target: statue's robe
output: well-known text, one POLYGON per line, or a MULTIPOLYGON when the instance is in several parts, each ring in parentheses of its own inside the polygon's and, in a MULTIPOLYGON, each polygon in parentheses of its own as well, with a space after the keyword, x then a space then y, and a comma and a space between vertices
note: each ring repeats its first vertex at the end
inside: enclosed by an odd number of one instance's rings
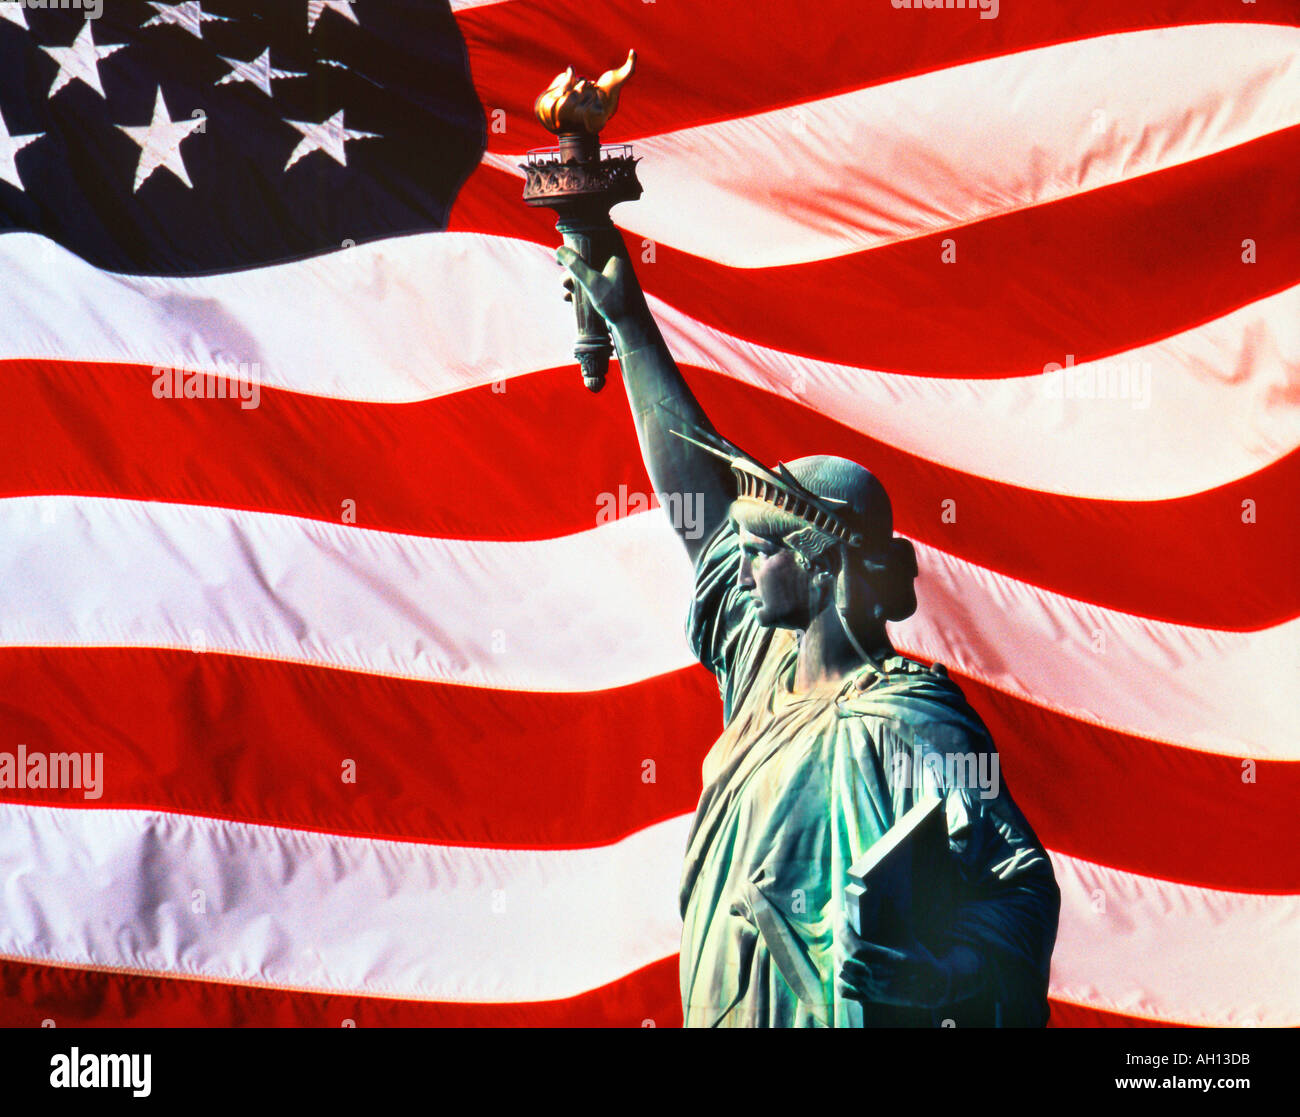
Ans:
POLYGON ((797 695, 790 692, 797 652, 795 632, 760 626, 753 601, 737 584, 741 550, 734 526, 723 523, 697 558, 695 596, 686 626, 693 651, 718 679, 726 726, 703 763, 703 790, 688 845, 682 881, 681 991, 686 1026, 847 1026, 862 1022, 862 1008, 839 992, 839 968, 852 942, 845 899, 848 868, 925 793, 944 796, 949 838, 962 889, 943 947, 966 943, 981 959, 982 991, 978 997, 926 1011, 866 1006, 868 1023, 1039 1026, 1047 1021, 1047 979, 1059 912, 1059 893, 1049 859, 998 774, 997 794, 987 798, 967 765, 952 770, 945 757, 983 754, 986 774, 996 750, 986 728, 944 671, 898 656, 837 683, 797 695))

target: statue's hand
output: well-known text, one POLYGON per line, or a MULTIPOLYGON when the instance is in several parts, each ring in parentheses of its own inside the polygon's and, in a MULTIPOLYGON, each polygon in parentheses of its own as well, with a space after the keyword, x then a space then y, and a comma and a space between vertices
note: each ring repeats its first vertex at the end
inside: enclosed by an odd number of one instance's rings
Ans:
POLYGON ((619 345, 620 351, 627 351, 643 343, 654 325, 647 304, 630 262, 621 253, 612 256, 602 272, 592 268, 569 246, 561 246, 555 255, 568 273, 564 285, 570 292, 576 283, 594 308, 602 315, 619 345))
POLYGON ((864 1002, 922 1008, 935 1008, 950 1001, 964 969, 963 960, 951 955, 943 959, 937 958, 917 940, 900 949, 859 940, 841 968, 840 987, 843 996, 864 1002))

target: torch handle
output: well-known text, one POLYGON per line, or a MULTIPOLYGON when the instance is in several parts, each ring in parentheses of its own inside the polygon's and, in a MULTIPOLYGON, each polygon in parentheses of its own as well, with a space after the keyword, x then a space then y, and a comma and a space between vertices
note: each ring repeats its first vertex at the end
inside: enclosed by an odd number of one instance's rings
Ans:
MULTIPOLYGON (((579 287, 575 285, 572 296, 578 331, 574 354, 580 365, 585 386, 592 392, 599 392, 604 386, 610 357, 613 351, 607 324, 579 287)), ((606 214, 582 218, 564 216, 556 223, 566 245, 576 251, 583 261, 600 272, 618 248, 618 233, 606 214)))

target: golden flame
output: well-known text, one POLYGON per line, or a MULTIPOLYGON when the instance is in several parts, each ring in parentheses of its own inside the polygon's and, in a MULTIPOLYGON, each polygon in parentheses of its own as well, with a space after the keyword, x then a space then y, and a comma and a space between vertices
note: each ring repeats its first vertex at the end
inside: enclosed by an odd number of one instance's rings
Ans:
POLYGON ((558 76, 535 101, 535 113, 542 125, 553 133, 576 132, 599 133, 617 109, 621 87, 635 69, 636 51, 630 50, 626 60, 619 69, 606 71, 594 82, 586 78, 576 78, 572 66, 558 76))

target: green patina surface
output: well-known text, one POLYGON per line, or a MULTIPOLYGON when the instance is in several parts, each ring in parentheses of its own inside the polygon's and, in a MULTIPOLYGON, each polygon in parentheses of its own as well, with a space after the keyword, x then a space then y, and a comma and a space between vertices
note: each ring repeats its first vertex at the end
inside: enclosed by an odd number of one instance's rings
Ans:
POLYGON ((954 784, 953 775, 973 768, 944 762, 972 752, 990 760, 996 753, 985 727, 947 674, 899 656, 885 662, 883 677, 869 667, 842 682, 797 695, 789 691, 798 649, 795 632, 758 625, 750 596, 736 586, 741 554, 735 530, 724 522, 699 557, 688 631, 695 654, 717 677, 724 707, 724 730, 703 763, 703 791, 688 846, 681 886, 682 915, 681 988, 686 1026, 848 1026, 861 1023, 861 1009, 837 990, 839 966, 853 943, 845 902, 848 867, 925 793, 944 796, 951 847, 967 891, 953 913, 949 942, 967 944, 980 955, 987 990, 979 999, 934 1010, 866 1008, 879 1023, 934 1025, 944 1018, 1026 1025, 1045 1023, 1048 964, 1055 936, 1059 896, 1048 857, 999 778, 992 788, 954 784))

